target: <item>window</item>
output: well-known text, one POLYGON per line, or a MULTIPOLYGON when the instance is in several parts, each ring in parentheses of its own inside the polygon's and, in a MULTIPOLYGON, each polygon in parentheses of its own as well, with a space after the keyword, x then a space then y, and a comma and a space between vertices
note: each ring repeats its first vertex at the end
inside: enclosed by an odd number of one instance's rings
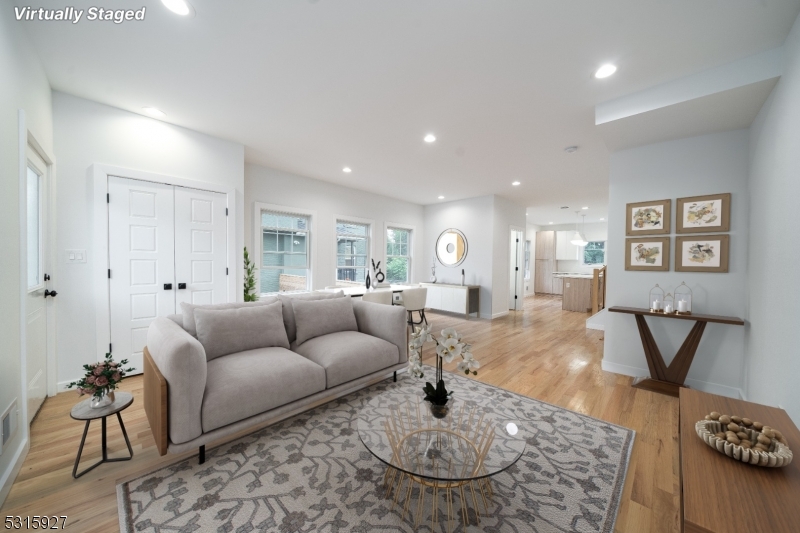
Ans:
POLYGON ((260 270, 260 283, 261 293, 296 292, 309 290, 310 270, 309 251, 310 229, 310 216, 268 211, 261 211, 262 249, 260 270))
POLYGON ((336 286, 360 285, 365 283, 368 267, 370 225, 342 220, 336 220, 337 253, 336 274, 336 286))
POLYGON ((386 282, 393 283, 408 283, 410 279, 411 245, 411 230, 398 228, 388 227, 386 239, 387 246, 386 255, 386 282))
POLYGON ((41 266, 41 237, 40 233, 41 177, 30 165, 27 169, 27 276, 28 280, 27 284, 28 290, 34 289, 42 285, 41 266))
POLYGON ((531 276, 530 266, 531 244, 531 240, 526 240, 524 250, 524 268, 525 280, 530 280, 531 276))
POLYGON ((586 265, 597 265, 605 263, 605 241, 589 241, 583 249, 583 263, 586 265))

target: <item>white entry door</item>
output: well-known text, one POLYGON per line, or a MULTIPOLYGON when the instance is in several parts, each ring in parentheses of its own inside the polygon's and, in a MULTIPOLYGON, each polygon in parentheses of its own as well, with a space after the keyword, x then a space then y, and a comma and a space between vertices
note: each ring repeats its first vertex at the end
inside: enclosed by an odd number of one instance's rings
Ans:
POLYGON ((143 352, 149 325, 155 318, 175 313, 175 273, 174 186, 109 176, 108 180, 109 246, 109 281, 111 332, 111 344, 109 348, 116 360, 127 359, 139 373, 143 367, 143 352))
POLYGON ((523 243, 524 237, 524 233, 520 230, 512 228, 510 232, 509 259, 509 310, 523 310, 524 287, 523 283, 524 275, 523 243))
POLYGON ((34 149, 28 145, 27 184, 26 196, 27 212, 26 230, 27 234, 27 296, 25 304, 26 324, 27 417, 30 424, 47 396, 47 300, 56 295, 48 290, 49 277, 46 273, 48 223, 47 166, 34 149))
POLYGON ((179 304, 183 302, 201 305, 228 302, 227 285, 227 197, 223 194, 175 186, 175 252, 176 312, 182 311, 179 304))

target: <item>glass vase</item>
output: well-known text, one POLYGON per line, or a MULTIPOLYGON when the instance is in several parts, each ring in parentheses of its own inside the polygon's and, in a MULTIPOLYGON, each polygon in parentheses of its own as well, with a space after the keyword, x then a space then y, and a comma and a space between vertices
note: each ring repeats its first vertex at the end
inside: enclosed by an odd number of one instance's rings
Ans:
POLYGON ((113 404, 115 400, 114 391, 104 391, 101 397, 93 396, 91 400, 91 407, 97 409, 103 408, 113 404))

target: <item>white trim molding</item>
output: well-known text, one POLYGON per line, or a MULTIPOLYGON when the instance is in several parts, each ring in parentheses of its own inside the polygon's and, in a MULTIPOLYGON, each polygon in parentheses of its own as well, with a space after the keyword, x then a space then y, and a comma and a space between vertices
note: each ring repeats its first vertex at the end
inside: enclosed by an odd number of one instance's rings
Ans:
POLYGON ((196 189, 225 194, 228 212, 227 225, 227 264, 230 273, 227 282, 228 301, 238 301, 237 283, 239 264, 237 260, 236 235, 237 206, 235 189, 200 181, 104 164, 94 164, 88 168, 88 179, 93 183, 93 196, 92 200, 93 212, 93 241, 92 270, 95 302, 96 344, 97 357, 104 357, 110 342, 110 290, 108 277, 109 259, 108 195, 108 177, 112 176, 196 189))

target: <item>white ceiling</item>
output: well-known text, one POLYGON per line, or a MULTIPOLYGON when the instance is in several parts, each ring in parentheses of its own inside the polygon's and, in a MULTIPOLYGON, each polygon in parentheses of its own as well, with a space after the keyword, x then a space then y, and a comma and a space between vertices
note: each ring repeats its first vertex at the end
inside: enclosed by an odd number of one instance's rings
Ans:
MULTIPOLYGON (((148 104, 167 112, 166 121, 245 144, 247 161, 423 204, 435 203, 440 193, 448 200, 495 193, 528 207, 532 223, 563 222, 573 222, 575 206, 589 205, 591 214, 605 212, 608 187, 608 150, 594 124, 594 104, 780 46, 800 10, 800 0, 607 0, 534 1, 436 0, 377 1, 373 0, 240 0, 233 2, 192 0, 197 16, 184 19, 166 10, 158 0, 144 0, 128 7, 147 6, 146 21, 120 24, 25 22, 53 88, 135 112, 148 104), (618 73, 605 80, 592 79, 593 70, 606 61, 619 65, 618 73), (428 131, 437 134, 437 143, 427 144, 421 140, 428 131), (568 145, 581 146, 573 155, 562 151, 568 145), (344 166, 352 167, 352 174, 341 173, 344 166)), ((75 0, 70 4, 86 10, 95 0, 75 0)))

